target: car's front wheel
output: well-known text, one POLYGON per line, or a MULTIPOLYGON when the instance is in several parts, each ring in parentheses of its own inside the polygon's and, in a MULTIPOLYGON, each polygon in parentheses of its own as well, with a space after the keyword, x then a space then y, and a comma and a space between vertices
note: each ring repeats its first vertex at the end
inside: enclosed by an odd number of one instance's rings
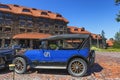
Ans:
POLYGON ((73 76, 79 77, 85 75, 85 74, 87 71, 87 64, 83 59, 79 58, 74 58, 76 59, 71 60, 69 64, 68 65, 68 73, 72 75, 73 76))
POLYGON ((15 72, 19 74, 25 73, 27 69, 27 67, 26 60, 24 58, 20 57, 16 57, 13 61, 13 64, 15 64, 15 72))

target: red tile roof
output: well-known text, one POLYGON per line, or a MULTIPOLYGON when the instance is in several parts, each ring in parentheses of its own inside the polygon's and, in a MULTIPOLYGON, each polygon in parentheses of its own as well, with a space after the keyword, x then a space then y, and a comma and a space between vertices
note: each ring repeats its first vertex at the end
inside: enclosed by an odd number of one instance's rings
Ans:
POLYGON ((100 35, 91 33, 92 38, 95 39, 102 39, 102 36, 100 35))
POLYGON ((33 16, 36 17, 40 17, 53 19, 57 20, 61 20, 67 23, 68 23, 68 20, 63 17, 59 14, 51 12, 51 11, 44 10, 40 10, 33 8, 29 8, 17 5, 9 4, 0 4, 1 8, 0 6, 0 11, 8 12, 16 14, 20 14, 33 16), (44 15, 40 14, 42 13, 47 13, 44 15), (56 15, 60 15, 61 16, 58 16, 56 15))
POLYGON ((72 26, 68 26, 68 28, 70 32, 70 33, 77 34, 92 34, 88 31, 84 29, 86 28, 80 28, 72 26), (78 30, 75 30, 76 29, 78 30))
POLYGON ((110 48, 111 47, 114 45, 114 40, 107 40, 106 42, 110 48))
POLYGON ((13 35, 13 39, 39 39, 46 38, 52 36, 50 34, 38 33, 34 32, 32 33, 26 33, 18 34, 14 36, 13 35))

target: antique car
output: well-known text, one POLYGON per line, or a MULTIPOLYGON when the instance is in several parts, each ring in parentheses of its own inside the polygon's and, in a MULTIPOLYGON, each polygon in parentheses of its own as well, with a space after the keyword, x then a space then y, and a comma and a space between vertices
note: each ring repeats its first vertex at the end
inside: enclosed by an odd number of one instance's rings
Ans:
POLYGON ((6 67, 11 63, 12 63, 13 57, 14 59, 15 51, 14 49, 0 49, 0 69, 2 69, 6 67))
POLYGON ((73 76, 79 77, 80 76, 84 76, 89 68, 94 64, 95 58, 95 54, 94 50, 90 50, 90 40, 91 36, 86 34, 64 34, 62 35, 57 35, 53 36, 43 39, 41 39, 39 45, 40 43, 40 48, 38 49, 33 49, 24 51, 22 54, 17 54, 14 59, 13 62, 14 65, 15 63, 15 72, 21 74, 26 72, 28 68, 28 65, 31 68, 49 69, 65 69, 69 71, 67 72, 73 76))

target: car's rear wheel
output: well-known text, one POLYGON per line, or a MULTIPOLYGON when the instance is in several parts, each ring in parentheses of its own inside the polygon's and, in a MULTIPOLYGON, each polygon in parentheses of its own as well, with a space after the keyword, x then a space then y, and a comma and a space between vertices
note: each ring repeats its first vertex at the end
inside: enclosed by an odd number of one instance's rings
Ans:
POLYGON ((13 64, 15 64, 15 72, 19 74, 25 73, 27 69, 27 67, 26 60, 24 58, 20 57, 16 57, 13 61, 13 64))
POLYGON ((87 71, 87 64, 83 59, 79 58, 74 58, 76 59, 71 60, 68 66, 68 70, 69 74, 71 74, 73 76, 79 77, 85 75, 85 74, 87 71))

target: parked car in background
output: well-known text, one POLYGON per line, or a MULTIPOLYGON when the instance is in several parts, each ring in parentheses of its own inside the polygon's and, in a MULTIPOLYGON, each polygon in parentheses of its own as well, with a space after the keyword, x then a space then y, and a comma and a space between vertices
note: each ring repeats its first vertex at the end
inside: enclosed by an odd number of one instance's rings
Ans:
POLYGON ((14 65, 15 63, 15 72, 21 74, 26 72, 27 70, 27 66, 30 66, 32 68, 51 69, 67 69, 69 74, 71 74, 73 76, 77 76, 77 77, 85 75, 86 71, 87 73, 88 68, 94 64, 95 58, 95 52, 92 50, 90 50, 90 40, 91 36, 86 34, 63 34, 65 35, 61 35, 51 36, 51 37, 40 40, 40 49, 27 50, 21 54, 17 54, 14 59, 13 62, 14 65))
POLYGON ((20 50, 20 46, 14 45, 16 46, 12 46, 11 48, 6 47, 8 48, 1 48, 0 51, 0 69, 2 69, 6 67, 8 67, 9 64, 11 64, 14 57, 16 53, 16 50, 20 50))

